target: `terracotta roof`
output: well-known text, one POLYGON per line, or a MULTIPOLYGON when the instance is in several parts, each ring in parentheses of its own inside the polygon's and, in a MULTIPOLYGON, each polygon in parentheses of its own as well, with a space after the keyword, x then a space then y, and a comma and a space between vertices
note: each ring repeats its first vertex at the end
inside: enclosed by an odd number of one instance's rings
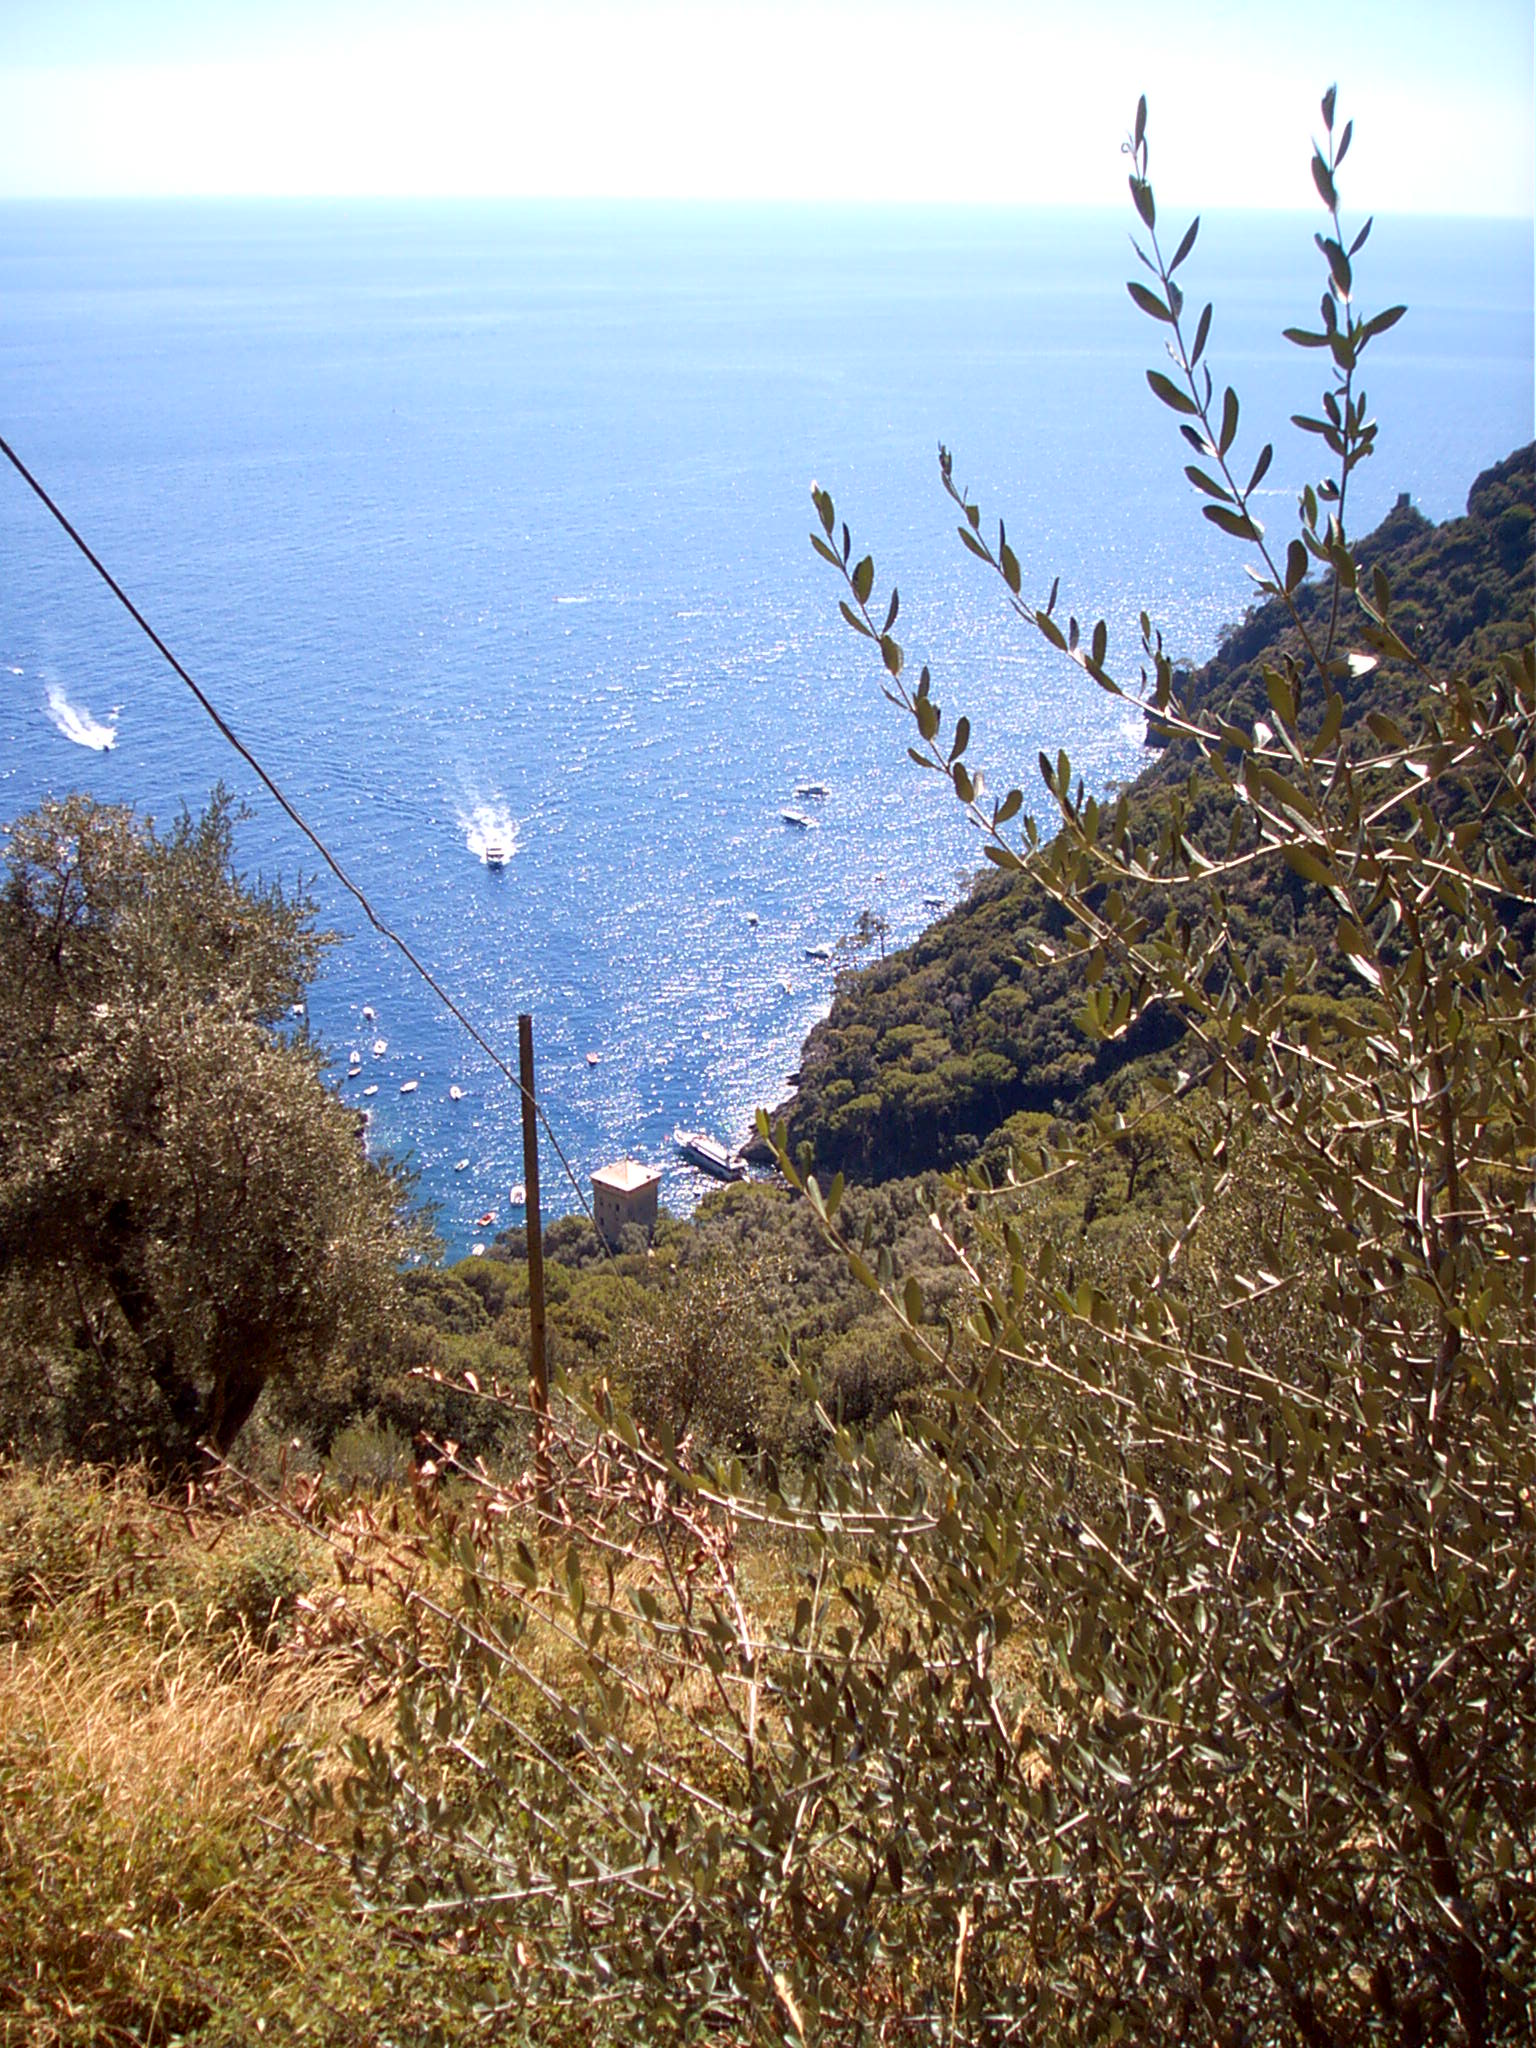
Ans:
POLYGON ((594 1172, 591 1177, 594 1184, 600 1184, 622 1193, 633 1193, 661 1179, 660 1170, 630 1159, 625 1159, 594 1172))

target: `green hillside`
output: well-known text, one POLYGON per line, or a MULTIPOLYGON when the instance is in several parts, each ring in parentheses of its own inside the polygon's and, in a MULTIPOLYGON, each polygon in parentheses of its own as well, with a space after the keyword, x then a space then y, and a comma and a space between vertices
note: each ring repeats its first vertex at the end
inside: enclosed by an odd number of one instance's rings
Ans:
MULTIPOLYGON (((1021 1111, 1076 1116, 1138 1061, 1169 1051, 1177 1029, 1166 1011, 1154 1011, 1123 1039, 1095 1044, 1077 1026, 1084 987, 1076 965, 1039 963, 1035 947, 1062 939, 1065 917, 1029 877, 987 874, 980 877, 967 900, 899 954, 840 976, 831 1012, 806 1040, 797 1092, 783 1108, 793 1143, 810 1143, 819 1170, 882 1179, 970 1162, 1007 1118, 1021 1111)), ((1394 624, 1427 668, 1481 677, 1530 630, 1536 509, 1535 443, 1484 473, 1471 488, 1466 516, 1434 527, 1403 499, 1358 550, 1361 567, 1383 568, 1392 583, 1394 624)), ((1274 599, 1254 608, 1197 674, 1178 678, 1186 706, 1249 728, 1268 713, 1262 669, 1295 649, 1299 634, 1283 603, 1274 599)), ((1271 861, 1254 869, 1231 896, 1236 928, 1274 974, 1321 937, 1318 892, 1298 875, 1271 861)), ((1143 830, 1152 834, 1176 792, 1204 838, 1221 837, 1231 800, 1182 746, 1157 750, 1127 794, 1143 830)), ((1418 671, 1406 664, 1385 663, 1343 682, 1345 742, 1364 738, 1369 713, 1403 719, 1419 701, 1418 671)), ((1347 998, 1357 986, 1337 957, 1313 984, 1321 999, 1347 998)), ((1327 617, 1329 586, 1314 580, 1298 596, 1302 617, 1327 617)), ((1317 727, 1321 698, 1299 718, 1303 731, 1317 727)))

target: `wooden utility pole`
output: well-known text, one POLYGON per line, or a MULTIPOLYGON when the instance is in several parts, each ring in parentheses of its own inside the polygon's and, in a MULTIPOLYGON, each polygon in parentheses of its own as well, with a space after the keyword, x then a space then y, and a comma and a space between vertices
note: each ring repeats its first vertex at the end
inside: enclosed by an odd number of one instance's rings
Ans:
POLYGON ((546 1349, 545 1306, 538 1163, 538 1140, 531 1014, 519 1015, 519 1041, 530 1320, 530 1401, 535 1420, 535 1466, 541 1524, 547 1527, 553 1520, 553 1494, 549 1442, 549 1400, 546 1349))

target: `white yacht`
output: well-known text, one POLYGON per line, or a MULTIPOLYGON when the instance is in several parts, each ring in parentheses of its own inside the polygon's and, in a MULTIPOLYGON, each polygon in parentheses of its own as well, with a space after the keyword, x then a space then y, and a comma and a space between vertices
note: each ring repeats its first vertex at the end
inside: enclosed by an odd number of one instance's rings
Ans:
POLYGON ((718 1179, 732 1182, 746 1179, 747 1168, 725 1145, 707 1133, 685 1131, 679 1126, 674 1131, 674 1143, 690 1162, 718 1179))

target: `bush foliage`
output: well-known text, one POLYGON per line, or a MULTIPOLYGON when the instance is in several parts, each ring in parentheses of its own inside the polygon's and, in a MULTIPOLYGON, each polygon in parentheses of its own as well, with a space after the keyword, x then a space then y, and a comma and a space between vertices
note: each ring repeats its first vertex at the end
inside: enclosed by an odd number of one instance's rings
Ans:
POLYGON ((225 1453, 271 1380, 310 1382, 340 1350, 387 1325, 397 1297, 399 1261, 424 1241, 405 1221, 406 1184, 366 1156, 355 1118, 323 1083, 320 1051, 292 1018, 325 945, 306 901, 243 883, 233 870, 231 806, 220 794, 200 821, 185 816, 167 837, 126 810, 74 795, 12 824, 0 908, 0 1327, 8 1352, 0 1394, 0 1443, 99 1459, 145 1457, 167 1473, 188 1469, 204 1446, 225 1453))

